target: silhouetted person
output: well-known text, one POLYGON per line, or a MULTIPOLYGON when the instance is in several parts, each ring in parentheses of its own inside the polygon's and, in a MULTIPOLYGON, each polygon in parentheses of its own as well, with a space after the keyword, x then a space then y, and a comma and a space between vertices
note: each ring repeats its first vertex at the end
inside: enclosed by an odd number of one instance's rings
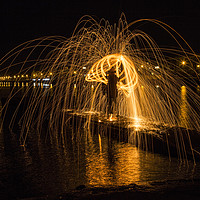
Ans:
POLYGON ((117 86, 118 78, 115 73, 115 69, 113 68, 112 68, 108 71, 107 76, 108 82, 107 86, 108 92, 108 112, 109 114, 113 114, 114 112, 114 108, 116 104, 116 100, 118 92, 117 90, 117 86))

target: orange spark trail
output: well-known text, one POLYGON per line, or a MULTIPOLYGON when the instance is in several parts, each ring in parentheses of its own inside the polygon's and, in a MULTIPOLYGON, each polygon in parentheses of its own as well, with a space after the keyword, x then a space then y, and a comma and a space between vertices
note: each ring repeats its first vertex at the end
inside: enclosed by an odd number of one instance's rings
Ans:
POLYGON ((107 76, 107 72, 113 68, 115 69, 116 75, 119 79, 117 86, 118 90, 122 90, 124 94, 128 97, 130 96, 130 95, 136 87, 136 86, 138 82, 138 76, 135 67, 133 63, 127 56, 120 54, 111 54, 106 56, 105 56, 94 64, 89 71, 86 77, 86 81, 90 82, 94 81, 97 82, 101 82, 107 85, 108 81, 107 76))

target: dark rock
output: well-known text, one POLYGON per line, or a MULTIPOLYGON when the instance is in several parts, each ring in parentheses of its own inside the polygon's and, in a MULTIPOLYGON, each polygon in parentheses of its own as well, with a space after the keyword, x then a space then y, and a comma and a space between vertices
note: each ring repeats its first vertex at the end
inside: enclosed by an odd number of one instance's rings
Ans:
POLYGON ((76 187, 76 190, 81 190, 86 188, 86 186, 84 185, 80 185, 76 187))

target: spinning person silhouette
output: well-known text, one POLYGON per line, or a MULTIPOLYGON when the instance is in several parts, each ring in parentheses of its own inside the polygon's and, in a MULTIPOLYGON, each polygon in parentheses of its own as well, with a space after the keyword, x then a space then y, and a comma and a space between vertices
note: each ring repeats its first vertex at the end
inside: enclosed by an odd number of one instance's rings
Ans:
POLYGON ((115 68, 111 68, 107 73, 108 85, 107 83, 108 99, 108 112, 109 114, 113 114, 115 109, 117 96, 118 95, 117 84, 117 83, 119 79, 116 75, 115 70, 115 68))

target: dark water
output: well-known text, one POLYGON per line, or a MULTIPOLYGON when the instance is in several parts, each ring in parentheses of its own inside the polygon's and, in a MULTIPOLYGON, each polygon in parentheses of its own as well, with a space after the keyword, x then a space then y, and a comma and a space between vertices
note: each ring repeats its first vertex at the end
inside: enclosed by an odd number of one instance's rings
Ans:
MULTIPOLYGON (((60 138, 40 137, 33 132, 28 139, 26 148, 20 146, 17 134, 4 129, 0 135, 0 183, 1 191, 5 197, 12 199, 39 196, 50 194, 59 194, 64 192, 68 192, 80 185, 85 185, 88 187, 94 187, 103 186, 103 187, 128 185, 133 183, 140 184, 147 184, 152 181, 158 181, 200 178, 200 163, 194 165, 193 161, 189 161, 189 163, 181 162, 174 158, 170 162, 168 157, 143 151, 131 144, 119 142, 110 138, 107 134, 89 133, 84 131, 80 133, 81 137, 77 139, 70 137, 66 140, 66 144, 64 148, 60 141, 60 138)), ((69 128, 69 135, 73 130, 69 128)))
POLYGON ((192 161, 188 164, 182 163, 175 159, 170 162, 168 158, 157 154, 150 153, 140 150, 131 144, 121 143, 111 140, 106 136, 100 136, 97 134, 90 136, 83 135, 80 141, 74 141, 69 139, 65 148, 57 141, 55 140, 50 143, 38 138, 29 139, 26 149, 20 146, 15 134, 6 132, 1 135, 0 143, 1 167, 0 173, 2 188, 11 195, 19 197, 38 196, 46 194, 57 194, 70 191, 80 185, 93 186, 115 186, 128 185, 133 183, 140 184, 145 184, 151 181, 158 181, 184 179, 200 178, 200 166, 198 162, 195 167, 192 161))

